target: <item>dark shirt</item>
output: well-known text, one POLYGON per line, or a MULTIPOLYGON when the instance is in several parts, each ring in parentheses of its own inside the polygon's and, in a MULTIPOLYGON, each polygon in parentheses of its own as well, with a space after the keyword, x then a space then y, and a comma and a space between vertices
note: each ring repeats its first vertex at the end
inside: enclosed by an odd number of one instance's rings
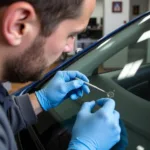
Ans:
POLYGON ((16 144, 14 139, 14 135, 24 128, 25 128, 29 125, 36 123, 37 119, 36 115, 35 114, 31 103, 29 98, 28 94, 27 94, 20 96, 14 97, 16 96, 10 96, 4 87, 0 83, 0 150, 15 150, 17 149, 16 144))

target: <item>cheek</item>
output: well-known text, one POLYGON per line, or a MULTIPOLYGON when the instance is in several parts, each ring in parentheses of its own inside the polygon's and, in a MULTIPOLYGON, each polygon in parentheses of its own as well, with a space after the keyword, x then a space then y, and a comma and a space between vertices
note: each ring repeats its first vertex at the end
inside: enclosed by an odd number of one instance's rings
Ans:
POLYGON ((66 44, 67 43, 63 42, 57 40, 57 43, 56 41, 50 42, 45 44, 44 49, 44 56, 47 61, 47 64, 48 66, 55 62, 61 55, 63 51, 66 44))
POLYGON ((50 42, 45 45, 45 50, 48 56, 49 54, 49 56, 52 55, 58 55, 62 53, 66 45, 66 41, 55 40, 54 42, 54 40, 50 42))

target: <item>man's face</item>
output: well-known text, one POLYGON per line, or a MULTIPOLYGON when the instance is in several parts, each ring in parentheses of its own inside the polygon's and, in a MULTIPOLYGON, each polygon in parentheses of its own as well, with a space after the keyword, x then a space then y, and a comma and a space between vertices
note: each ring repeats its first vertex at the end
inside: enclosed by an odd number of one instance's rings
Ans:
POLYGON ((94 8, 95 4, 94 0, 87 0, 87 2, 85 2, 81 16, 76 19, 72 19, 66 20, 60 23, 56 30, 48 37, 45 38, 40 35, 36 37, 36 38, 30 47, 25 49, 23 53, 18 55, 17 57, 13 57, 5 62, 4 70, 4 74, 3 78, 12 82, 25 82, 40 79, 45 69, 51 65, 53 63, 60 57, 63 52, 69 52, 73 51, 74 47, 74 37, 79 33, 86 28, 87 25, 92 12, 94 8))
POLYGON ((13 59, 7 59, 4 64, 4 68, 5 68, 3 76, 3 79, 8 81, 8 80, 12 82, 19 82, 23 83, 28 81, 32 81, 40 79, 45 69, 45 67, 47 63, 45 58, 43 54, 44 53, 44 49, 43 47, 45 42, 44 42, 42 38, 38 37, 36 37, 36 38, 32 45, 27 49, 26 49, 24 53, 17 57, 18 56, 11 58, 13 59))

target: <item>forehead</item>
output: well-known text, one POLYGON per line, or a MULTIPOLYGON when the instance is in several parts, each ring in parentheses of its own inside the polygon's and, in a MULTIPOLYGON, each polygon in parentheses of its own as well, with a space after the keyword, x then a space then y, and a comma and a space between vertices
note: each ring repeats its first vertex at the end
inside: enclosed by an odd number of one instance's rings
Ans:
POLYGON ((80 16, 74 19, 68 19, 61 22, 53 33, 56 33, 57 31, 61 32, 59 31, 64 32, 62 31, 67 32, 79 32, 85 29, 89 21, 89 19, 95 7, 96 0, 84 0, 84 2, 81 9, 81 13, 80 16))
POLYGON ((84 0, 84 2, 81 9, 82 9, 81 12, 80 16, 76 19, 76 22, 82 26, 82 28, 85 28, 89 21, 89 19, 91 16, 94 10, 96 4, 96 0, 84 0))
POLYGON ((86 28, 87 25, 89 21, 90 16, 91 18, 92 13, 94 10, 96 2, 96 0, 84 0, 84 2, 81 9, 81 13, 80 16, 75 19, 72 19, 66 20, 63 22, 67 24, 73 25, 72 27, 73 29, 73 27, 77 29, 75 30, 84 30, 82 29, 86 28))
POLYGON ((82 12, 85 16, 86 13, 87 16, 91 16, 92 12, 93 12, 96 5, 96 0, 84 0, 82 7, 82 12))
POLYGON ((80 15, 77 19, 77 20, 84 21, 88 19, 88 21, 93 12, 96 4, 96 0, 84 0, 83 4, 81 8, 81 14, 80 15))

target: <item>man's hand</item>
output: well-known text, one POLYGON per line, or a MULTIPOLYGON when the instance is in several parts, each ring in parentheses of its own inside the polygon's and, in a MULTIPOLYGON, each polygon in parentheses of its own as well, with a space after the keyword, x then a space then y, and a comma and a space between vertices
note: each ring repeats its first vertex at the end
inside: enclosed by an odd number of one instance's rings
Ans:
POLYGON ((44 110, 49 110, 49 109, 57 106, 64 100, 69 97, 73 100, 75 100, 83 96, 83 92, 87 93, 87 95, 90 91, 87 85, 83 83, 85 82, 83 81, 89 82, 88 78, 84 75, 81 73, 77 71, 61 71, 57 72, 53 79, 43 88, 35 93, 39 102, 44 110), (80 78, 82 80, 76 80, 76 78, 80 78))
POLYGON ((70 142, 68 150, 108 150, 117 143, 120 139, 120 134, 121 130, 119 124, 119 120, 120 116, 118 112, 115 109, 115 103, 112 99, 106 98, 104 98, 97 101, 96 102, 101 108, 94 113, 91 113, 92 110, 94 106, 95 106, 95 101, 88 102, 84 103, 79 113, 78 114, 77 119, 73 128, 71 142, 70 142))

